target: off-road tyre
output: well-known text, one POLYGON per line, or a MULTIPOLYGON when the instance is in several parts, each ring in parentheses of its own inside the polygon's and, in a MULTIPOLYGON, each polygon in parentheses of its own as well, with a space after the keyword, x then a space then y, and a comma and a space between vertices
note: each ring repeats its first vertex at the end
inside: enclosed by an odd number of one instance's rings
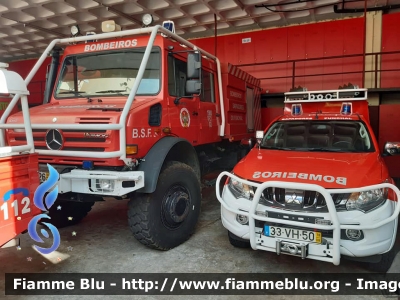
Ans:
POLYGON ((228 235, 229 241, 234 247, 241 248, 250 248, 251 246, 249 241, 241 238, 233 234, 232 232, 228 231, 228 235))
POLYGON ((169 250, 185 242, 193 233, 199 217, 201 202, 201 192, 200 183, 193 169, 189 166, 183 163, 175 161, 171 161, 166 164, 160 173, 155 191, 150 194, 144 194, 136 193, 134 198, 131 199, 128 204, 128 220, 129 226, 135 238, 141 243, 151 248, 161 250, 169 250))
POLYGON ((371 271, 381 273, 386 273, 390 268, 396 256, 397 252, 395 245, 391 250, 383 254, 382 253, 381 261, 377 263, 368 263, 367 268, 371 271))
POLYGON ((78 223, 88 214, 95 202, 84 202, 62 201, 56 201, 51 207, 48 214, 51 219, 46 218, 41 221, 43 222, 51 223, 58 228, 68 227, 66 226, 74 225, 78 223))

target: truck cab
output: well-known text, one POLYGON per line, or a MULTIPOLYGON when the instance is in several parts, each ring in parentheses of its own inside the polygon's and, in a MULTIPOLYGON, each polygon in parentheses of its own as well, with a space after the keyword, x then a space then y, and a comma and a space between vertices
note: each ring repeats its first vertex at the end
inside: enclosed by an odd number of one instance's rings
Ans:
POLYGON ((394 258, 394 249, 400 208, 397 201, 400 195, 381 156, 398 153, 397 143, 388 143, 384 152, 379 147, 369 123, 367 89, 353 88, 326 91, 301 91, 285 93, 285 105, 283 115, 275 119, 265 131, 257 132, 258 144, 235 167, 232 172, 222 172, 217 180, 226 180, 222 193, 217 182, 217 197, 221 204, 222 223, 228 230, 230 240, 233 245, 285 254, 339 264, 341 256, 367 262, 372 269, 386 272, 394 258))

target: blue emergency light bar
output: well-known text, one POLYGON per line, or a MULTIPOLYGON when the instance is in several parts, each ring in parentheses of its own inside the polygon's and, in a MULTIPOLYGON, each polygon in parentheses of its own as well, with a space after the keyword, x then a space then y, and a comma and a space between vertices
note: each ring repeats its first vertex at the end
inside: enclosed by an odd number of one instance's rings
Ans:
POLYGON ((341 110, 341 114, 344 115, 351 115, 352 113, 352 103, 342 103, 341 110))
POLYGON ((175 26, 173 21, 167 20, 169 21, 165 21, 162 23, 162 27, 163 27, 173 33, 175 33, 175 26))
POLYGON ((292 113, 293 116, 297 116, 302 115, 303 111, 302 110, 302 105, 300 104, 293 104, 291 109, 292 113))
POLYGON ((94 162, 92 161, 83 161, 82 166, 83 169, 86 170, 92 170, 94 167, 94 162))

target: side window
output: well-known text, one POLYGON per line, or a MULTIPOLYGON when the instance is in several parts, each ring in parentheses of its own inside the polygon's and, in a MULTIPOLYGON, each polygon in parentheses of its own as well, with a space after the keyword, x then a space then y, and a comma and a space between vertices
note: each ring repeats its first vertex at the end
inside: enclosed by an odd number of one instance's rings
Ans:
POLYGON ((214 93, 214 77, 212 73, 207 71, 203 69, 202 72, 202 89, 200 97, 201 102, 210 102, 214 103, 215 102, 214 93))
POLYGON ((185 96, 186 76, 186 71, 187 67, 185 62, 174 57, 170 55, 168 57, 168 87, 169 95, 178 97, 185 96))

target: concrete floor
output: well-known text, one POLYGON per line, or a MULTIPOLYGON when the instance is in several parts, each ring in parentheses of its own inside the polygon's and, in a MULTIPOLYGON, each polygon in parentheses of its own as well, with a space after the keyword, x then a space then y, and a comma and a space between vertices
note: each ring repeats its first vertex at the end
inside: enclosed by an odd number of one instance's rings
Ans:
MULTIPOLYGON (((165 252, 149 249, 135 240, 127 226, 126 207, 127 202, 114 200, 95 204, 94 208, 80 224, 66 228, 60 229, 61 243, 56 257, 45 258, 32 249, 33 242, 27 234, 21 236, 21 250, 17 251, 15 247, 0 250, 0 263, 1 267, 0 288, 4 292, 4 274, 9 272, 36 273, 158 273, 166 272, 171 273, 209 273, 218 272, 234 273, 309 272, 322 273, 337 272, 342 273, 367 272, 360 263, 342 260, 340 267, 328 263, 311 260, 302 260, 298 258, 284 255, 278 256, 273 253, 235 248, 231 246, 228 240, 226 231, 221 224, 219 203, 216 199, 213 188, 203 189, 203 198, 201 218, 195 234, 188 241, 176 248, 165 252), (57 257, 62 257, 61 262, 57 261, 57 257), (72 232, 76 232, 76 236, 72 236, 72 232), (32 260, 28 261, 29 256, 32 260)), ((82 299, 189 299, 246 299, 250 296, 102 296, 7 296, 7 299, 57 299, 64 298, 69 300, 82 299)), ((342 296, 270 296, 274 299, 346 299, 342 296)), ((382 296, 351 296, 351 299, 387 299, 382 296)), ((400 255, 392 267, 392 272, 400 272, 400 255)), ((265 296, 251 296, 252 299, 265 299, 265 296)), ((1 292, 0 298, 5 297, 1 292)))

